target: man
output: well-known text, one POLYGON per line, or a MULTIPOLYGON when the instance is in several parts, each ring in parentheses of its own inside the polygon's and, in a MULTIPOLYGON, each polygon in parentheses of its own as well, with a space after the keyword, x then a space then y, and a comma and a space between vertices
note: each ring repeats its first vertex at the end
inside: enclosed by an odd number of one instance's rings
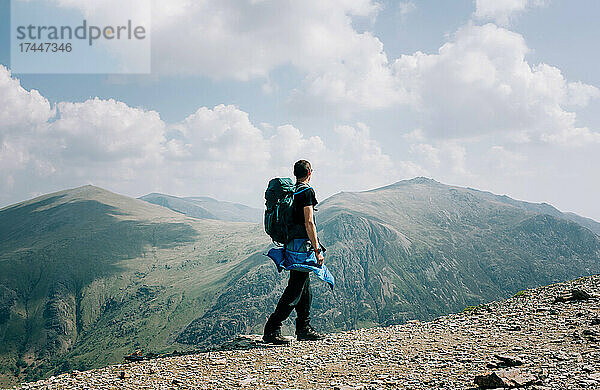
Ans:
MULTIPOLYGON (((297 314, 296 325, 296 332, 297 340, 319 340, 324 337, 315 331, 310 324, 310 306, 311 302, 310 275, 309 271, 291 269, 288 284, 280 299, 274 312, 269 318, 264 329, 263 341, 276 344, 286 344, 290 341, 281 335, 281 329, 282 323, 291 313, 295 309, 297 314)), ((315 251, 317 264, 321 266, 324 261, 324 256, 318 241, 314 216, 314 206, 318 203, 313 189, 308 184, 311 178, 312 170, 310 163, 305 160, 298 160, 294 166, 294 175, 296 179, 296 189, 292 206, 293 220, 294 224, 291 234, 292 241, 286 245, 286 249, 294 243, 309 241, 312 247, 306 249, 315 251)))

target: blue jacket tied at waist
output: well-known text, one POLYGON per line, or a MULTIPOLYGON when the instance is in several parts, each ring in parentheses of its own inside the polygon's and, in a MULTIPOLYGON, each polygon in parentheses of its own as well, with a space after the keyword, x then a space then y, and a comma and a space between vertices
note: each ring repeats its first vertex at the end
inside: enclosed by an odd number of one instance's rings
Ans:
POLYGON ((267 256, 273 260, 277 267, 279 272, 283 270, 293 270, 309 272, 312 271, 322 280, 329 284, 330 288, 333 290, 335 283, 334 277, 325 265, 318 265, 314 250, 310 249, 309 240, 301 238, 302 239, 293 239, 283 247, 273 248, 268 251, 267 256))

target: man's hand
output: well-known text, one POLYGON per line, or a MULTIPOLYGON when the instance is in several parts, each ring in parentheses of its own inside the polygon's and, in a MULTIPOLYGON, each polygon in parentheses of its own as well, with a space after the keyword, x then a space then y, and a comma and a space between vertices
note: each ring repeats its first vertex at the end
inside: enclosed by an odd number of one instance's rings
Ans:
POLYGON ((322 252, 318 252, 316 255, 317 261, 317 263, 320 267, 324 262, 324 254, 323 256, 322 252))

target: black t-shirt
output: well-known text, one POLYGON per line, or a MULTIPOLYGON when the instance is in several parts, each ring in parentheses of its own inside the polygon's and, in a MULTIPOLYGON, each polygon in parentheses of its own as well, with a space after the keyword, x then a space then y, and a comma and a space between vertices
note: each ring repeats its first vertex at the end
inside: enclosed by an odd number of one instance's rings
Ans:
MULTIPOLYGON (((296 184, 296 192, 300 192, 294 196, 292 207, 293 220, 295 228, 292 234, 292 238, 309 238, 305 228, 304 211, 304 206, 315 206, 318 202, 316 198, 314 190, 310 187, 304 184, 296 184)), ((314 212, 313 214, 313 222, 314 220, 314 212)))

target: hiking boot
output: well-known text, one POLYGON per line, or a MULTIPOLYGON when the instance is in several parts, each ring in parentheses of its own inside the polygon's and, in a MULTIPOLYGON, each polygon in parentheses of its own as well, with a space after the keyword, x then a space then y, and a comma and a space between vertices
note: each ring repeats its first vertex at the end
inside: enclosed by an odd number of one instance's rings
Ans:
POLYGON ((282 335, 280 330, 277 330, 263 335, 263 342, 268 343, 279 345, 286 345, 290 343, 290 340, 282 335))
POLYGON ((312 341, 321 340, 325 338, 325 336, 319 333, 317 333, 311 325, 309 325, 297 330, 296 331, 297 341, 312 341))

